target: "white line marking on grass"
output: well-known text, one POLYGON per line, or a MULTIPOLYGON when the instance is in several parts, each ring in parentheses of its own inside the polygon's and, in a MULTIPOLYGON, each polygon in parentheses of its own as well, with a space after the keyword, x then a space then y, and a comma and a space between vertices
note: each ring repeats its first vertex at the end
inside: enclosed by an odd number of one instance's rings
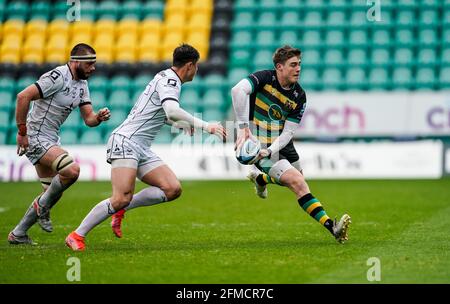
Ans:
POLYGON ((9 210, 9 208, 4 208, 0 207, 0 213, 1 213, 5 212, 9 210))

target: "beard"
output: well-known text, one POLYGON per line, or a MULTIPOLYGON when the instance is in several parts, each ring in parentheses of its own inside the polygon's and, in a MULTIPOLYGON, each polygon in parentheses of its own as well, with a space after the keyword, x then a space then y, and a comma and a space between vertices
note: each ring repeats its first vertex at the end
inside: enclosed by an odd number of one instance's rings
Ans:
POLYGON ((79 65, 76 69, 76 74, 78 79, 85 80, 87 80, 89 77, 81 68, 79 65))

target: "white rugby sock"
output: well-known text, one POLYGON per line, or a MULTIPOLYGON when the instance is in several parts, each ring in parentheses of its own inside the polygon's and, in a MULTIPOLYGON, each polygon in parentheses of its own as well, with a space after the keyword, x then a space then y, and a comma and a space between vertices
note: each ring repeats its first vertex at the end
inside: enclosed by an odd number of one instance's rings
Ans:
POLYGON ((39 200, 39 204, 40 206, 45 207, 49 209, 55 205, 57 201, 61 198, 62 194, 70 185, 65 185, 61 182, 59 174, 53 178, 51 183, 49 187, 48 187, 40 198, 39 200))
POLYGON ((94 207, 84 219, 80 225, 75 231, 79 235, 85 237, 89 231, 91 231, 94 227, 98 225, 109 217, 116 212, 110 203, 109 199, 105 199, 94 207))
POLYGON ((32 203, 27 210, 25 214, 17 226, 13 229, 13 234, 17 236, 21 236, 25 235, 30 227, 32 227, 37 220, 37 216, 36 211, 33 207, 33 203, 32 203))
POLYGON ((145 206, 149 206, 161 203, 167 201, 167 198, 165 194, 160 188, 156 187, 149 187, 142 190, 138 193, 134 195, 132 200, 128 206, 123 209, 128 210, 133 209, 135 208, 145 206))

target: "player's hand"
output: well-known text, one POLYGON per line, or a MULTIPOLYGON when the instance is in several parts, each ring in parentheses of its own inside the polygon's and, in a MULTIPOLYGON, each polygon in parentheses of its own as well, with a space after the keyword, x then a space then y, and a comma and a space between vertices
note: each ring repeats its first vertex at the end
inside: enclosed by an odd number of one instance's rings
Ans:
POLYGON ((206 129, 208 133, 213 134, 217 136, 223 140, 225 139, 227 135, 226 130, 220 123, 209 123, 206 129))
POLYGON ((261 149, 258 156, 257 160, 259 160, 270 156, 270 151, 267 149, 261 149))
POLYGON ((234 149, 235 151, 249 138, 255 139, 251 132, 249 127, 245 127, 247 128, 238 129, 236 142, 235 145, 234 149))
POLYGON ((110 119, 111 114, 109 109, 107 108, 103 108, 99 110, 96 116, 97 120, 100 122, 106 121, 110 119))
POLYGON ((29 144, 27 135, 22 136, 22 135, 17 134, 17 154, 20 156, 24 155, 28 150, 29 144))

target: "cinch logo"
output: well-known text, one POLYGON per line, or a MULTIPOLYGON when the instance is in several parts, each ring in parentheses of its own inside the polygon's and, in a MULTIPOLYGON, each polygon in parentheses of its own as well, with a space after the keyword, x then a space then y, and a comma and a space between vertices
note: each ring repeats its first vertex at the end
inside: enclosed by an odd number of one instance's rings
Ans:
POLYGON ((434 107, 429 110, 427 114, 427 122, 430 127, 435 130, 444 130, 448 128, 450 128, 450 109, 447 109, 443 107, 434 107))
POLYGON ((275 121, 281 120, 283 116, 282 114, 282 110, 280 106, 276 104, 272 104, 269 108, 268 113, 271 120, 277 120, 275 121))

